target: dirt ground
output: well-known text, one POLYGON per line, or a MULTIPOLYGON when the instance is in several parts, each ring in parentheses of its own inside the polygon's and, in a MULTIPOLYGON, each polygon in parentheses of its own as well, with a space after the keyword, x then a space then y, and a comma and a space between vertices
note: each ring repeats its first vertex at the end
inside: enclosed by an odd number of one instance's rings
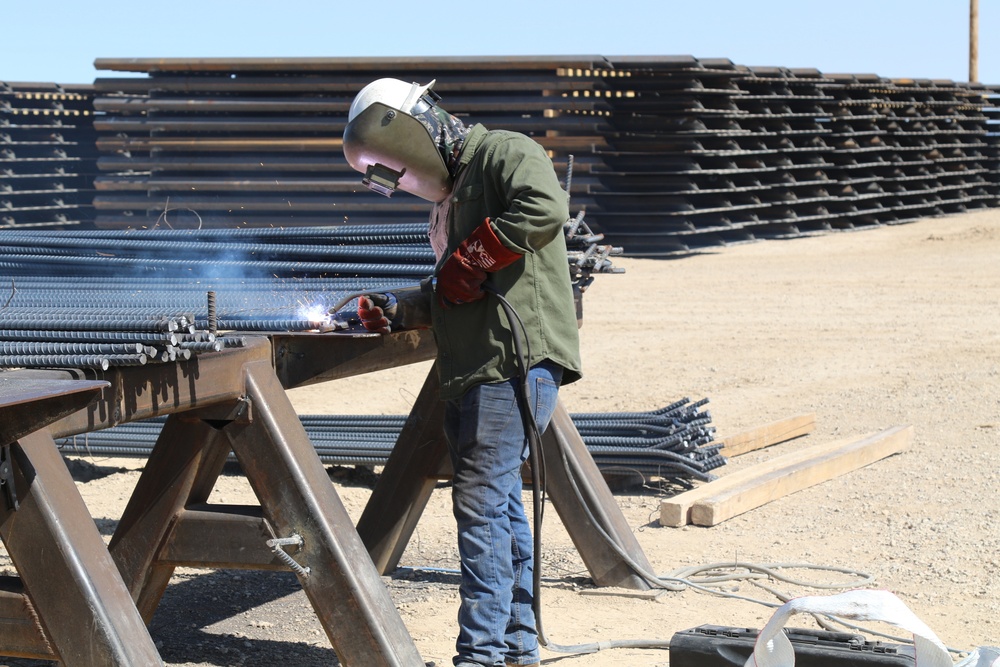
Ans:
MULTIPOLYGON (((911 424, 916 438, 908 451, 770 503, 712 527, 666 528, 657 524, 663 488, 634 488, 615 496, 646 555, 660 575, 688 566, 734 561, 749 563, 804 563, 850 569, 874 577, 870 585, 896 592, 951 648, 1000 644, 1000 211, 992 210, 863 231, 740 245, 676 260, 615 260, 626 274, 598 276, 584 299, 583 356, 586 378, 562 390, 562 402, 572 412, 654 410, 682 397, 707 398, 718 438, 801 413, 816 413, 816 429, 806 437, 735 458, 718 471, 720 476, 796 448, 911 424)), ((335 655, 294 576, 274 573, 179 570, 150 628, 168 665, 191 667, 337 664, 335 655)), ((772 613, 762 604, 691 590, 636 597, 623 590, 596 596, 581 560, 554 511, 548 511, 544 532, 543 622, 549 641, 561 645, 620 639, 669 640, 674 632, 704 624, 759 628, 772 613)), ((421 654, 438 665, 451 665, 457 598, 455 535, 447 488, 436 490, 402 559, 405 569, 384 580, 421 654)), ((423 364, 289 392, 299 414, 407 413, 429 368, 423 364)), ((109 536, 137 477, 141 460, 83 459, 75 463, 79 488, 104 533, 109 536)), ((661 649, 611 649, 578 657, 543 649, 543 666, 668 665, 668 651, 661 649)), ((365 471, 333 470, 330 475, 351 516, 359 517, 371 489, 365 471)), ((222 478, 211 501, 253 502, 252 492, 238 474, 222 478)), ((821 584, 856 585, 859 578, 825 570, 797 569, 788 573, 821 584)), ((724 592, 775 602, 776 597, 750 580, 727 583, 724 592)), ((792 594, 826 594, 832 591, 771 581, 769 585, 792 594)), ((816 627, 809 618, 795 618, 795 627, 816 627)))

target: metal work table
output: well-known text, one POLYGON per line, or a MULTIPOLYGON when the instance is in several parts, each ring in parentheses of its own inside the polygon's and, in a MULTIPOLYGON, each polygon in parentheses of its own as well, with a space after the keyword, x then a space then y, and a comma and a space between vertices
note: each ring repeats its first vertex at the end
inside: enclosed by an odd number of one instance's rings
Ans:
MULTIPOLYGON (((108 667, 163 664, 146 628, 176 567, 294 570, 341 662, 347 665, 424 665, 379 576, 395 567, 437 480, 450 474, 441 428, 436 372, 432 369, 357 527, 352 523, 284 390, 431 359, 436 349, 428 332, 403 332, 387 336, 368 334, 272 334, 245 337, 247 345, 195 356, 188 360, 141 367, 116 367, 106 371, 28 370, 0 373, 0 438, 12 469, 1 488, 15 493, 0 505, 0 533, 19 576, 0 579, 0 655, 60 660, 66 666, 108 667), (54 439, 160 415, 169 415, 107 548, 75 485, 54 439), (234 453, 260 502, 258 507, 206 503, 230 452, 234 453)), ((597 584, 645 589, 646 585, 597 533, 606 532, 641 565, 649 566, 565 410, 560 405, 545 439, 547 491, 597 584)))

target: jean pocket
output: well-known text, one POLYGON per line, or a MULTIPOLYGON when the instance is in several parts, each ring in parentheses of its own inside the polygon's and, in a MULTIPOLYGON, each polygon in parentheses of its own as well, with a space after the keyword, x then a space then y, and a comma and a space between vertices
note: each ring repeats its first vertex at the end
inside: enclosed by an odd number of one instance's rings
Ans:
POLYGON ((540 432, 544 432, 548 425, 554 412, 558 399, 558 391, 559 385, 552 379, 548 377, 536 377, 533 385, 534 411, 535 421, 540 432))

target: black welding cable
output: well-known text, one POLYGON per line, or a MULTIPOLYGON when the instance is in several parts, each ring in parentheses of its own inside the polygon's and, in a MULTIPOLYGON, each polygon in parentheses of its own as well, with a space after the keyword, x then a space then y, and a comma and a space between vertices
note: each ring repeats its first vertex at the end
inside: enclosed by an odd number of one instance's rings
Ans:
MULTIPOLYGON (((512 305, 490 285, 484 284, 484 290, 494 295, 500 304, 509 323, 521 384, 518 399, 531 459, 534 514, 534 534, 533 606, 539 643, 547 649, 556 652, 579 654, 592 653, 611 648, 640 648, 663 649, 669 648, 669 640, 652 639, 610 640, 569 645, 552 644, 544 633, 541 610, 541 532, 544 491, 540 483, 543 478, 544 462, 541 452, 541 439, 530 403, 531 394, 528 373, 531 358, 524 324, 512 305)), ((694 572, 684 572, 682 576, 661 576, 647 571, 628 554, 602 527, 592 514, 574 477, 571 473, 569 479, 575 495, 604 541, 612 548, 635 573, 654 588, 677 591, 690 587, 715 594, 720 592, 694 582, 689 578, 694 572)), ((764 571, 771 575, 775 574, 765 567, 748 566, 750 570, 764 571)), ((563 464, 569 470, 569 465, 565 450, 560 448, 563 464)), ((745 599, 760 603, 763 601, 727 594, 732 597, 745 599)), ((845 572, 858 573, 840 568, 824 568, 845 572)), ((774 607, 778 605, 762 603, 774 607)))
MULTIPOLYGON (((609 648, 668 648, 670 643, 660 640, 614 640, 571 645, 559 645, 549 641, 543 630, 541 607, 541 531, 543 518, 544 496, 543 480, 544 460, 542 453, 541 438, 531 405, 531 394, 528 374, 530 363, 530 347, 527 339, 525 325, 512 305, 490 285, 484 283, 483 288, 497 299, 507 318, 512 335, 512 341, 518 366, 520 385, 518 401, 529 449, 529 454, 531 462, 534 542, 533 547, 533 598, 532 602, 539 644, 555 652, 580 654, 590 653, 609 648)), ((596 519, 591 516, 592 523, 597 526, 596 519)), ((581 505, 587 507, 582 498, 581 505)))
POLYGON ((541 530, 543 518, 544 499, 543 476, 544 462, 541 450, 541 438, 531 405, 531 392, 529 380, 530 360, 530 345, 527 339, 525 325, 512 305, 491 284, 484 284, 483 289, 495 297, 505 314, 512 336, 512 340, 520 383, 519 390, 516 394, 523 426, 528 443, 532 482, 533 514, 533 556, 532 605, 535 616, 536 630, 541 645, 549 645, 542 628, 540 601, 541 597, 541 530))

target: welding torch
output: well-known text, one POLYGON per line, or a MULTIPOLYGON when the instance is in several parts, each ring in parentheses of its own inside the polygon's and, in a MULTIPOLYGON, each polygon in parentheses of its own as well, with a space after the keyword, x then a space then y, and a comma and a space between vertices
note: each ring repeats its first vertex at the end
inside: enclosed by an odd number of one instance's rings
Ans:
POLYGON ((379 309, 384 319, 384 325, 370 331, 385 334, 401 330, 430 328, 432 323, 431 312, 431 300, 434 288, 433 277, 428 277, 418 284, 390 290, 371 290, 356 292, 345 296, 327 311, 335 318, 338 312, 352 301, 366 299, 371 303, 370 307, 361 301, 359 305, 370 310, 379 309))

